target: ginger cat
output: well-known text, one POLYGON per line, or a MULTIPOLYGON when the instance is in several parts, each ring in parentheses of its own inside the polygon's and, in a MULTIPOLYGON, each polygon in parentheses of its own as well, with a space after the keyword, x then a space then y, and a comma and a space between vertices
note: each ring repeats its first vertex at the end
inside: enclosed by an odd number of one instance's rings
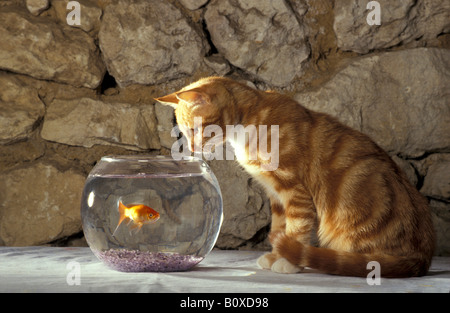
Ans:
MULTIPOLYGON (((273 248, 272 252, 260 257, 257 262, 260 267, 281 273, 294 273, 308 267, 330 274, 366 277, 371 270, 367 269, 368 262, 375 261, 379 262, 382 277, 408 277, 425 275, 429 269, 434 249, 435 236, 427 201, 409 182, 405 175, 386 153, 367 136, 342 124, 329 115, 308 110, 295 101, 278 93, 255 90, 243 84, 222 77, 210 77, 198 81, 179 91, 156 100, 175 107, 176 120, 193 150, 196 136, 202 137, 205 127, 214 124, 225 130, 227 125, 279 125, 279 163, 274 171, 260 169, 269 161, 258 156, 257 160, 244 157, 249 153, 248 140, 245 149, 240 149, 239 163, 258 181, 265 187, 271 201, 272 221, 269 238, 273 248), (311 233, 316 226, 320 247, 310 246, 311 233), (203 129, 194 129, 193 117, 202 117, 203 129)), ((224 140, 235 140, 224 136, 224 140)), ((204 145, 208 138, 202 139, 204 145)))

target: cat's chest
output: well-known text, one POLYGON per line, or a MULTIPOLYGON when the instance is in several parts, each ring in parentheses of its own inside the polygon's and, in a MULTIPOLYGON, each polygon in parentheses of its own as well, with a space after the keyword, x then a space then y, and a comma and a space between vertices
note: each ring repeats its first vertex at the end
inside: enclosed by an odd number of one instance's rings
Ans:
POLYGON ((238 140, 230 139, 227 138, 227 144, 230 144, 233 150, 236 160, 242 164, 240 165, 242 165, 248 161, 248 154, 246 149, 247 143, 248 142, 239 142, 238 140))
POLYGON ((234 151, 235 158, 244 169, 248 173, 260 184, 264 187, 269 196, 279 197, 275 189, 275 182, 270 174, 266 171, 262 170, 258 161, 256 157, 250 158, 248 150, 248 141, 244 144, 240 142, 227 139, 227 141, 232 147, 234 151))
POLYGON ((280 198, 275 188, 276 183, 275 182, 272 176, 267 172, 262 171, 259 166, 245 162, 239 162, 240 164, 245 170, 248 173, 265 189, 268 195, 276 198, 280 198))

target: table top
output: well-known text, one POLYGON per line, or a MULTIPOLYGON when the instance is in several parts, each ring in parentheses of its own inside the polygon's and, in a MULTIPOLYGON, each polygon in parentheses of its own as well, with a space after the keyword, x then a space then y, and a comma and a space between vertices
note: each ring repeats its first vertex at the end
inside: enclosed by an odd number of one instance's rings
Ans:
POLYGON ((189 271, 164 273, 124 273, 111 270, 96 258, 89 248, 22 247, 0 247, 0 292, 145 292, 158 293, 162 292, 203 293, 286 293, 311 292, 450 292, 450 258, 435 257, 429 274, 424 277, 401 279, 381 279, 380 285, 369 286, 366 278, 346 277, 328 275, 309 269, 297 274, 278 274, 257 268, 256 259, 265 252, 247 251, 228 251, 214 250, 198 265, 189 271))

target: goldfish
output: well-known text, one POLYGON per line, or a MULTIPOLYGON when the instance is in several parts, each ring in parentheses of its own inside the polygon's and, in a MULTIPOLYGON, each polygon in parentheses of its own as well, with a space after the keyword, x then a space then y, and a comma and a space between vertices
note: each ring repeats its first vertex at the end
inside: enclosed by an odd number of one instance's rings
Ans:
POLYGON ((118 209, 120 216, 118 224, 113 234, 114 235, 121 224, 125 219, 129 218, 131 222, 135 224, 130 228, 138 228, 138 232, 145 224, 155 223, 160 217, 160 214, 153 209, 145 205, 141 204, 132 204, 127 207, 120 200, 118 209))

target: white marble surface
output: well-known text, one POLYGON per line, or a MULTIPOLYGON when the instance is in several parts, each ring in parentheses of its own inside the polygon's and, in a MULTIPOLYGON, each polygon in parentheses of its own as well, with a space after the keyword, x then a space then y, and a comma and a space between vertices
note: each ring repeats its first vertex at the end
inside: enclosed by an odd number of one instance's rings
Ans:
POLYGON ((308 269, 303 273, 287 275, 273 273, 257 267, 256 260, 263 252, 229 251, 215 250, 202 262, 191 271, 174 273, 124 273, 113 271, 98 261, 89 248, 24 247, 22 248, 0 247, 0 292, 149 292, 153 293, 164 292, 179 292, 258 293, 337 292, 443 292, 448 293, 450 289, 450 258, 435 258, 429 273, 426 277, 403 279, 381 279, 381 286, 369 286, 365 278, 343 277, 323 274, 308 269))

